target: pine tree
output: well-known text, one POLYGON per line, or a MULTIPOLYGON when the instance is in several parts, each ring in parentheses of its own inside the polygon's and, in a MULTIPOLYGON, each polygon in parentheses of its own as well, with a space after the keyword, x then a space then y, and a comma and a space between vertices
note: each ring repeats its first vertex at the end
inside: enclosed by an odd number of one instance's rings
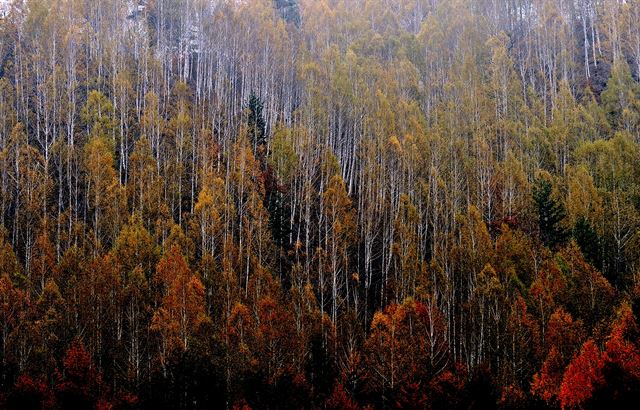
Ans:
POLYGON ((249 98, 248 107, 249 112, 247 122, 249 138, 253 146, 254 152, 255 153, 259 147, 266 144, 266 125, 263 114, 263 101, 252 91, 249 98))
POLYGON ((556 200, 551 197, 552 189, 551 182, 544 178, 538 178, 534 187, 533 195, 538 214, 538 222, 540 237, 545 246, 552 248, 565 242, 567 238, 568 234, 566 230, 562 225, 562 221, 565 219, 566 213, 564 206, 556 200))
POLYGON ((272 190, 267 194, 267 203, 266 205, 270 215, 270 226, 274 242, 277 246, 281 247, 287 244, 287 239, 290 233, 290 225, 287 220, 290 218, 290 211, 283 202, 283 193, 277 188, 272 190))
POLYGON ((601 267, 602 263, 599 252, 600 246, 600 238, 586 218, 579 217, 573 229, 573 236, 585 257, 594 267, 601 267))

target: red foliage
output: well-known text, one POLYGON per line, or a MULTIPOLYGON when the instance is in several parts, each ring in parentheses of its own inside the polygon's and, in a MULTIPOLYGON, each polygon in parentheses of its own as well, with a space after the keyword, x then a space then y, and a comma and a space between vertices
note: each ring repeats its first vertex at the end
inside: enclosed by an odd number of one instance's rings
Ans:
POLYGON ((18 378, 10 395, 7 404, 8 408, 53 408, 55 405, 55 398, 47 383, 42 379, 34 379, 27 375, 23 375, 18 378))
POLYGON ((103 388, 101 375, 93 368, 91 358, 81 342, 74 342, 67 352, 63 360, 64 370, 63 376, 58 375, 59 380, 56 386, 56 394, 62 407, 95 407, 100 401, 103 388))
POLYGON ((396 395, 395 400, 394 407, 398 409, 424 409, 428 407, 429 401, 427 396, 425 393, 423 388, 419 382, 411 382, 401 387, 396 395))
POLYGON ((612 330, 607 341, 604 354, 607 361, 618 365, 628 374, 637 379, 640 379, 640 353, 637 345, 628 340, 638 340, 637 334, 638 330, 636 322, 633 313, 628 305, 624 305, 619 311, 618 318, 612 326, 612 330))
MULTIPOLYGON (((563 408, 580 408, 593 398, 597 401, 609 400, 613 397, 621 398, 618 393, 627 394, 626 387, 618 385, 619 380, 606 380, 611 374, 611 369, 619 369, 625 380, 629 380, 632 384, 626 386, 637 386, 640 381, 640 353, 637 345, 634 341, 638 340, 637 334, 638 330, 635 319, 630 307, 625 303, 618 312, 618 317, 611 326, 611 331, 607 339, 604 352, 600 351, 592 340, 587 341, 583 346, 579 355, 575 356, 565 371, 559 394, 560 403, 563 408), (604 370, 609 368, 609 372, 604 370)), ((633 396, 626 395, 626 400, 633 396)))
POLYGON ((82 343, 76 341, 68 350, 63 361, 65 372, 65 378, 71 382, 79 382, 84 383, 95 380, 96 375, 92 368, 90 355, 86 351, 82 343))
POLYGON ((560 387, 559 398, 562 409, 571 408, 577 408, 590 399, 595 389, 603 385, 605 382, 602 372, 605 362, 599 349, 592 340, 588 340, 582 347, 580 354, 573 359, 565 372, 562 383, 560 387))
POLYGON ((251 410, 251 407, 243 401, 242 402, 236 403, 232 406, 232 410, 251 410))
POLYGON ((523 390, 516 386, 510 385, 503 389, 501 396, 498 403, 500 409, 522 409, 527 408, 527 399, 526 394, 523 390))
POLYGON ((325 409, 330 410, 358 410, 359 407, 353 400, 345 390, 341 383, 337 383, 334 388, 333 392, 327 399, 325 403, 325 409))
POLYGON ((533 378, 531 391, 535 395, 541 398, 550 405, 555 404, 559 394, 564 372, 566 367, 578 349, 584 333, 582 322, 573 320, 572 316, 559 307, 551 316, 548 323, 544 350, 548 352, 545 360, 539 373, 535 374, 533 378))
POLYGON ((133 394, 126 392, 122 392, 118 394, 111 401, 113 409, 128 409, 135 408, 139 403, 139 397, 133 394))
POLYGON ((430 381, 429 386, 429 395, 431 407, 435 409, 442 408, 460 408, 466 387, 466 381, 468 376, 467 371, 463 364, 458 364, 454 371, 447 370, 440 374, 430 381))
POLYGON ((114 405, 111 403, 103 399, 102 399, 98 401, 95 406, 95 410, 112 410, 114 409, 114 405))

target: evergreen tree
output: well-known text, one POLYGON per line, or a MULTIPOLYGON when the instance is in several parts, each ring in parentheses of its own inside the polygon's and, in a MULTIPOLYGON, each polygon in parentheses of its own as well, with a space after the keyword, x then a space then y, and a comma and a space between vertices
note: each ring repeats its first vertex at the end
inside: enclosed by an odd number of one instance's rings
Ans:
POLYGON ((270 214, 270 226, 275 244, 280 247, 287 244, 287 238, 290 232, 289 223, 288 225, 289 212, 283 204, 283 193, 277 188, 269 192, 267 199, 267 208, 270 214))
POLYGON ((249 98, 248 107, 249 112, 247 122, 249 138, 253 146, 254 154, 257 150, 257 148, 266 144, 266 123, 263 114, 263 101, 252 91, 249 98))
POLYGON ((540 237, 545 246, 552 248, 565 242, 568 235, 566 229, 562 226, 562 222, 566 216, 566 212, 563 205, 551 197, 552 189, 551 182, 543 178, 538 178, 534 187, 533 195, 538 214, 538 221, 540 237))
POLYGON ((580 217, 577 221, 573 229, 573 236, 588 262, 597 268, 601 268, 601 259, 599 254, 600 244, 600 238, 591 225, 584 217, 580 217))

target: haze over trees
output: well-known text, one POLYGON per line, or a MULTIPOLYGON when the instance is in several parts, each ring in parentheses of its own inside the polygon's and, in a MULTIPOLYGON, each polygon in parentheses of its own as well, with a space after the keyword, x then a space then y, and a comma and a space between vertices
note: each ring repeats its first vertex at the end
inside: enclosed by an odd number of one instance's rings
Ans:
POLYGON ((640 0, 16 0, 0 6, 0 408, 285 408, 336 409, 383 408, 636 408, 640 393, 640 0))

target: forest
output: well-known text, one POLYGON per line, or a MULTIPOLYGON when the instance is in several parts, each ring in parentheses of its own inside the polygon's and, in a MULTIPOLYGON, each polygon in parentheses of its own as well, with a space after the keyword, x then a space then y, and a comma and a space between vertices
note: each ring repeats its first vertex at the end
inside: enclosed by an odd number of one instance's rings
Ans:
POLYGON ((324 409, 636 409, 640 397, 640 0, 0 0, 0 409, 324 409))

